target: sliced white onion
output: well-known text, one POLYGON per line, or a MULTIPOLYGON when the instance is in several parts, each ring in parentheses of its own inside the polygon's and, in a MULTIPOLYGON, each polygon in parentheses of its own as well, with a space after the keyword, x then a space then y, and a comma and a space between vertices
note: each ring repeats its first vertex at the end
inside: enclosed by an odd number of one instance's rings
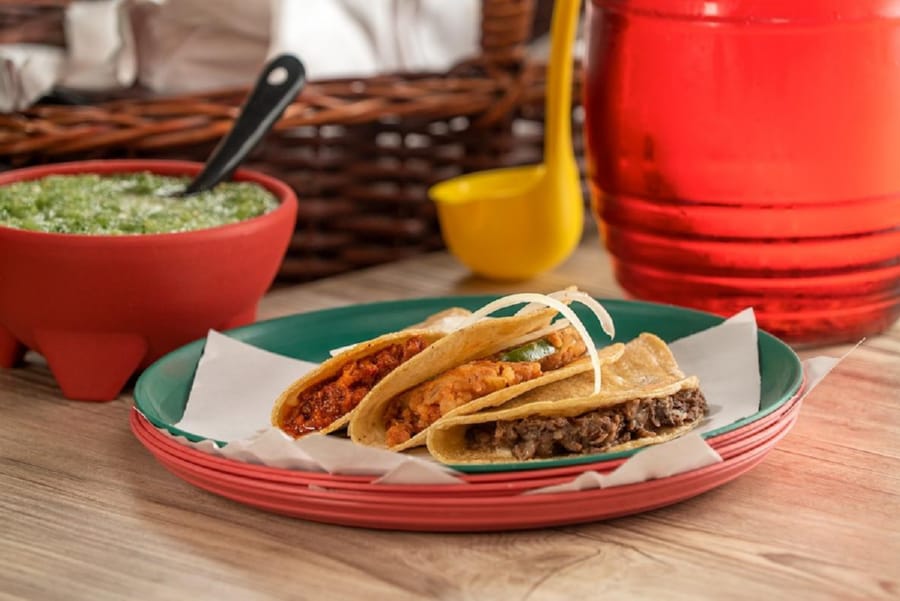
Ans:
MULTIPOLYGON (((496 299, 472 313, 459 327, 465 327, 483 318, 500 309, 525 303, 547 306, 556 310, 565 317, 576 330, 584 342, 591 360, 594 373, 594 395, 601 391, 601 366, 596 346, 584 325, 572 309, 564 303, 550 295, 531 293, 518 293, 496 299)), ((602 309, 603 314, 608 318, 608 314, 602 309)), ((591 305, 587 305, 590 309, 595 310, 591 305)), ((575 291, 560 291, 562 293, 575 291)))
MULTIPOLYGON (((545 306, 541 303, 529 303, 516 312, 516 315, 530 314, 539 310, 545 306)), ((570 286, 564 289, 547 295, 553 298, 558 298, 565 302, 565 299, 560 298, 557 296, 572 291, 578 291, 577 286, 570 286)))
POLYGON ((564 302, 569 301, 576 301, 588 307, 596 316, 604 332, 611 338, 615 338, 615 330, 614 323, 610 315, 601 303, 585 292, 575 289, 568 289, 552 293, 549 296, 564 302))
POLYGON ((541 295, 523 293, 521 294, 514 294, 502 297, 494 300, 474 311, 457 325, 457 329, 461 329, 480 321, 496 311, 513 305, 530 302, 529 300, 520 298, 524 296, 532 297, 541 295))

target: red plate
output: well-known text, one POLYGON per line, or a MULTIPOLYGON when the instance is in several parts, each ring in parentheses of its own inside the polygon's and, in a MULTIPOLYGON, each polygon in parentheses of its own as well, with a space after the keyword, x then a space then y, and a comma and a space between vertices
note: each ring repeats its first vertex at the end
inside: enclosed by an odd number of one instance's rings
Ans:
MULTIPOLYGON (((227 498, 261 509, 300 518, 343 525, 390 529, 442 531, 483 531, 541 527, 607 519, 644 511, 687 499, 734 479, 757 464, 794 425, 801 402, 792 401, 776 419, 733 442, 723 462, 673 476, 625 486, 576 492, 547 494, 518 494, 525 489, 568 481, 573 475, 570 469, 540 470, 554 473, 526 480, 518 478, 505 482, 496 481, 497 474, 465 476, 469 484, 444 486, 376 485, 365 478, 360 482, 347 482, 348 478, 302 472, 264 468, 264 472, 276 471, 278 478, 261 478, 258 465, 242 472, 219 469, 223 463, 234 469, 236 462, 210 456, 175 442, 156 430, 135 412, 132 417, 132 428, 139 439, 157 459, 175 475, 194 485, 227 498)), ((616 461, 602 464, 604 471, 620 462, 616 461)), ((596 469, 599 463, 578 470, 596 469)))
MULTIPOLYGON (((296 485, 313 485, 337 489, 358 490, 401 491, 407 493, 412 489, 421 494, 435 493, 443 496, 448 490, 448 485, 394 485, 374 484, 375 476, 349 476, 276 468, 240 462, 211 455, 183 444, 157 429, 135 410, 131 418, 132 429, 145 446, 152 445, 184 460, 227 474, 296 485)), ((566 481, 583 472, 591 470, 607 472, 624 463, 624 458, 607 461, 562 467, 522 471, 478 474, 465 474, 460 477, 468 484, 452 487, 464 494, 482 493, 486 491, 505 491, 512 492, 566 481)), ((768 427, 788 414, 799 410, 799 394, 769 415, 732 432, 708 439, 711 445, 725 460, 758 443, 768 427)))
POLYGON ((607 519, 657 508, 690 498, 732 480, 758 464, 793 425, 797 413, 791 413, 767 430, 769 435, 762 443, 720 463, 670 477, 619 487, 553 494, 464 496, 449 493, 444 496, 432 495, 424 502, 420 494, 379 493, 322 490, 225 474, 199 466, 151 448, 161 462, 177 476, 194 485, 238 502, 261 509, 300 518, 343 525, 385 529, 442 531, 486 531, 543 527, 607 519))

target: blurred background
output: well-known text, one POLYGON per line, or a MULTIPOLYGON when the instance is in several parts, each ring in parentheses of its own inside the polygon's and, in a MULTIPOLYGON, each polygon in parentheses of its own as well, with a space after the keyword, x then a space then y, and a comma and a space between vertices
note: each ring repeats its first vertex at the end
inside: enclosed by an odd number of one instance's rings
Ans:
MULTIPOLYGON (((305 62, 311 83, 245 165, 288 181, 301 198, 297 230, 279 275, 282 280, 311 280, 443 247, 433 205, 425 194, 429 186, 454 175, 488 168, 541 162, 543 132, 544 74, 552 0, 278 0, 251 2, 232 0, 42 0, 26 2, 0 1, 0 169, 78 159, 140 157, 204 160, 230 124, 265 59, 279 52, 294 52, 305 62)), ((574 108, 576 156, 581 160, 581 108, 574 108)))

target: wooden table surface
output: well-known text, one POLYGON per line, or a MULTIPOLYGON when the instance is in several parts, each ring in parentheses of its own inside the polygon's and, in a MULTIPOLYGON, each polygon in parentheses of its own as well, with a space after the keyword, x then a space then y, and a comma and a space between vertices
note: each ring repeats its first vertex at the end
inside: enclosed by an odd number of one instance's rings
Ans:
MULTIPOLYGON (((732 482, 693 499, 641 515, 576 526, 492 534, 435 534, 364 530, 303 521, 265 513, 207 493, 169 474, 129 431, 130 392, 107 404, 64 401, 40 358, 29 353, 25 366, 0 371, 0 599, 220 599, 530 599, 881 599, 900 597, 900 323, 886 333, 867 340, 806 398, 797 426, 758 467, 732 482)), ((505 285, 475 279, 443 252, 305 285, 276 286, 261 303, 262 318, 366 301, 464 293, 551 291, 573 283, 600 297, 622 297, 598 242, 589 239, 564 266, 527 284, 505 285)), ((803 350, 801 356, 844 353, 845 346, 803 350)))

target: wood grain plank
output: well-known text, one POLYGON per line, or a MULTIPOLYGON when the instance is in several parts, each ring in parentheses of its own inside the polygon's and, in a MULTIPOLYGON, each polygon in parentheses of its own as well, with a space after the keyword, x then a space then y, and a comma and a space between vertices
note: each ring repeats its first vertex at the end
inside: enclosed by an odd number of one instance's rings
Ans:
MULTIPOLYGON (((127 422, 132 400, 129 391, 110 403, 77 403, 63 400, 45 363, 34 353, 17 369, 0 370, 0 600, 239 599, 308 599, 475 600, 501 598, 533 601, 590 598, 619 599, 900 599, 900 323, 863 342, 806 398, 797 424, 757 468, 731 483, 682 503, 636 516, 592 524, 518 532, 443 535, 354 529, 298 520, 262 512, 202 491, 171 475, 133 438, 127 422)), ((447 254, 437 253, 298 286, 277 286, 262 301, 259 317, 264 318, 360 302, 429 296, 556 290, 574 282, 596 296, 622 298, 609 263, 596 240, 589 240, 569 261, 554 272, 527 283, 495 283, 472 277, 447 254)), ((852 344, 800 350, 801 357, 843 354, 852 344)))

